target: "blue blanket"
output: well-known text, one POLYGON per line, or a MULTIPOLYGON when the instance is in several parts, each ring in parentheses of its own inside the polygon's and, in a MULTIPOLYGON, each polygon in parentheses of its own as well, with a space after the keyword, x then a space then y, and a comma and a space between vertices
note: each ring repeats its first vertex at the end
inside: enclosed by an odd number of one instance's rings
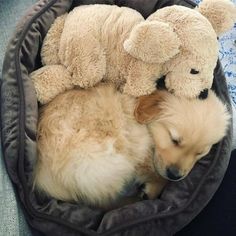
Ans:
MULTIPOLYGON (((227 33, 220 37, 220 53, 219 57, 221 61, 225 74, 228 86, 228 89, 231 96, 233 115, 233 149, 236 149, 236 24, 235 24, 233 29, 227 33)), ((232 1, 236 4, 236 0, 232 1)))

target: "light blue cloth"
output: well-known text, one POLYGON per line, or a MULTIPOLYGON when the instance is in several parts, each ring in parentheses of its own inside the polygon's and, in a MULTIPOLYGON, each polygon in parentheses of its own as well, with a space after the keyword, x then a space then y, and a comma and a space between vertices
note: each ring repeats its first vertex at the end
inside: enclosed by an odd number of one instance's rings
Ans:
MULTIPOLYGON (((219 40, 220 42, 220 52, 219 57, 222 64, 223 70, 224 70, 229 92, 231 96, 233 115, 233 149, 236 149, 236 24, 235 24, 233 29, 222 35, 219 40)), ((194 2, 198 3, 202 1, 203 0, 194 0, 194 2)), ((235 4, 236 4, 236 0, 230 0, 235 4)))
MULTIPOLYGON (((25 221, 21 210, 16 200, 12 185, 6 172, 4 164, 2 158, 0 158, 0 227, 0 236, 27 236, 31 234, 25 221)), ((36 0, 0 0, 0 74, 1 74, 3 58, 6 49, 6 45, 15 27, 16 23, 21 16, 29 6, 36 2, 36 0)), ((220 59, 222 63, 225 73, 227 80, 229 91, 232 97, 234 114, 234 123, 236 123, 236 46, 233 41, 236 40, 236 24, 234 29, 229 32, 221 37, 220 40, 221 47, 220 52, 220 59)), ((234 148, 236 148, 236 127, 234 127, 234 148)), ((232 1, 236 4, 236 0, 232 1)), ((0 151, 0 157, 1 155, 1 149, 0 151)), ((199 0, 194 1, 199 2, 199 0)))
MULTIPOLYGON (((227 82, 230 95, 231 95, 232 106, 233 114, 233 149, 236 149, 236 24, 235 24, 233 29, 228 32, 220 37, 220 53, 219 57, 221 61, 227 82)), ((232 1, 236 4, 236 0, 232 1)))
MULTIPOLYGON (((30 236, 31 233, 25 220, 21 209, 18 202, 16 201, 15 194, 13 189, 12 184, 7 174, 2 156, 2 151, 0 146, 0 236, 30 236)), ((36 2, 36 0, 0 0, 0 74, 2 73, 2 69, 3 57, 5 53, 6 47, 9 40, 12 35, 18 20, 30 6, 36 2)))

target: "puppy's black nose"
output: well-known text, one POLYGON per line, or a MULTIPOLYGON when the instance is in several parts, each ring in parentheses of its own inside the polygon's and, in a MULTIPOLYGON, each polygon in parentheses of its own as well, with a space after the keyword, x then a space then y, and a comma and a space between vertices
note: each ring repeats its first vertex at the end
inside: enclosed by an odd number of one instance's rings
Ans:
POLYGON ((165 89, 166 90, 165 80, 166 76, 162 76, 162 77, 156 80, 156 88, 160 90, 164 90, 165 89))
POLYGON ((198 97, 200 100, 203 100, 207 98, 208 96, 208 89, 203 89, 205 90, 201 91, 198 97))
POLYGON ((167 168, 166 173, 167 177, 171 180, 176 180, 174 181, 181 179, 182 177, 182 176, 179 172, 178 168, 177 168, 173 166, 169 166, 171 167, 167 168))

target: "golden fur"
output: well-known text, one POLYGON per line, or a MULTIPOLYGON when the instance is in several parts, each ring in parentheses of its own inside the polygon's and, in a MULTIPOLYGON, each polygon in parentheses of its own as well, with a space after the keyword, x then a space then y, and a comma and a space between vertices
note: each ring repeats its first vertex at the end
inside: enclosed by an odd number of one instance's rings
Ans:
POLYGON ((76 201, 81 200, 89 204, 105 207, 115 202, 118 197, 135 177, 137 171, 136 167, 140 165, 140 172, 137 179, 141 182, 149 183, 146 187, 149 198, 154 198, 160 191, 165 181, 153 172, 151 164, 152 148, 152 142, 147 127, 136 122, 133 113, 135 103, 135 99, 126 95, 122 95, 109 85, 105 85, 87 90, 72 90, 58 96, 50 103, 41 109, 38 127, 38 150, 39 158, 36 169, 35 182, 36 186, 55 198, 69 201, 73 200, 76 201))
MULTIPOLYGON (((165 178, 170 179, 167 174, 167 172, 173 170, 177 176, 175 176, 177 181, 184 178, 191 170, 196 162, 210 151, 212 145, 218 142, 221 138, 225 136, 230 118, 230 116, 227 109, 211 90, 207 99, 205 100, 189 100, 169 95, 161 96, 157 96, 158 94, 140 97, 138 108, 135 112, 136 119, 143 124, 147 124, 148 128, 152 135, 156 149, 155 166, 159 174, 165 178)), ((175 180, 173 177, 171 180, 175 180)))
POLYGON ((182 178, 190 171, 197 160, 209 151, 211 146, 222 138, 226 132, 229 117, 226 108, 212 92, 207 100, 201 101, 190 101, 186 99, 179 99, 167 92, 162 92, 136 99, 124 94, 119 93, 112 85, 102 85, 86 90, 72 90, 58 96, 53 101, 41 108, 38 127, 38 160, 35 170, 35 184, 38 189, 57 199, 68 201, 82 201, 88 204, 103 207, 109 207, 117 202, 128 184, 134 180, 145 185, 144 191, 150 199, 156 198, 166 183, 166 170, 172 165, 177 166, 182 178), (180 141, 179 145, 175 145, 171 139, 176 139, 180 141), (197 157, 197 152, 205 152, 197 157), (164 178, 160 177, 159 172, 164 178))

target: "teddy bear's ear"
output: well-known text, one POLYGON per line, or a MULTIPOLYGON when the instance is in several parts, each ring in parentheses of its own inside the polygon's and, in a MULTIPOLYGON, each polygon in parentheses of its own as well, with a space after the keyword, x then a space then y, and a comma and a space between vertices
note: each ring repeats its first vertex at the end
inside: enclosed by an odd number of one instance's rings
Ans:
POLYGON ((210 21, 215 31, 218 36, 233 27, 234 23, 236 20, 236 6, 229 0, 203 0, 196 9, 197 10, 210 21))
POLYGON ((147 63, 162 63, 168 60, 174 56, 179 52, 180 42, 179 38, 173 30, 168 24, 156 21, 146 21, 140 23, 133 28, 129 36, 129 38, 124 41, 124 47, 125 51, 129 53, 130 55, 147 63))

